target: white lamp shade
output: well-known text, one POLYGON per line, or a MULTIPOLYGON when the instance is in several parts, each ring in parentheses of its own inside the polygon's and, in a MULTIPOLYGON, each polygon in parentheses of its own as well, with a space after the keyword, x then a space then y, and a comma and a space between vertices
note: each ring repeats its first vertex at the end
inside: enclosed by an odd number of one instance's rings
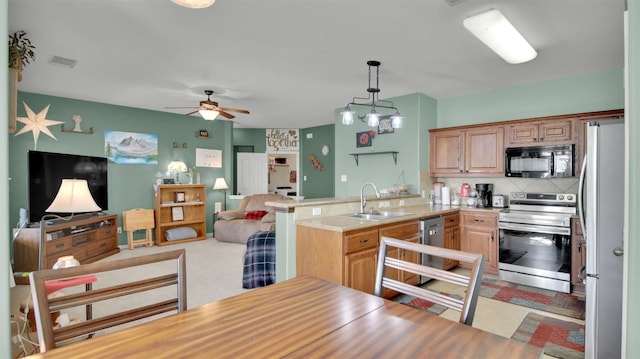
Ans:
POLYGON ((209 7, 215 3, 215 0, 170 0, 173 2, 178 5, 189 8, 197 9, 209 7))
POLYGON ((201 109, 199 112, 203 119, 211 121, 217 119, 215 118, 219 115, 219 111, 201 109))
POLYGON ((215 190, 225 190, 229 188, 224 178, 216 178, 213 188, 215 190))
POLYGON ((468 18, 463 21, 464 27, 495 52, 508 63, 513 64, 523 63, 532 60, 537 56, 537 52, 533 48, 527 41, 507 19, 497 10, 490 10, 490 11, 474 16, 468 18))
POLYGON ((354 123, 354 119, 355 111, 352 110, 348 104, 341 113, 342 117, 342 123, 345 125, 351 125, 354 123))
POLYGON ((86 180, 76 179, 63 179, 57 194, 50 206, 46 210, 46 212, 59 213, 73 213, 94 212, 102 210, 95 202, 91 194, 86 180))
POLYGON ((379 125, 379 114, 372 108, 371 112, 368 114, 367 115, 367 122, 368 126, 373 127, 375 127, 379 125))

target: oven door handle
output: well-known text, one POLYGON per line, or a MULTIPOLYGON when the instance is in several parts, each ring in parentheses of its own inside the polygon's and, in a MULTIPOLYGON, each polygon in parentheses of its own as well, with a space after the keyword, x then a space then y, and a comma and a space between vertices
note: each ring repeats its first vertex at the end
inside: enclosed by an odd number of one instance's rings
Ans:
POLYGON ((517 224, 505 222, 499 222, 499 229, 505 229, 509 230, 526 232, 543 233, 551 234, 570 235, 571 233, 570 228, 554 227, 549 227, 533 225, 529 225, 517 223, 517 224))

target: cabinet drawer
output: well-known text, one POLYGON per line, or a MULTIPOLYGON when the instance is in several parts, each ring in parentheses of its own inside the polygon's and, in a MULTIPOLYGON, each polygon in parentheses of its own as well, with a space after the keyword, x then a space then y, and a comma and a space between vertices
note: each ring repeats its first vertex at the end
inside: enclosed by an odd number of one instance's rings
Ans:
POLYGON ((117 234, 117 230, 115 226, 108 226, 110 227, 106 227, 98 229, 97 234, 97 239, 103 239, 114 236, 117 234))
POLYGON ((102 253, 117 246, 117 237, 112 237, 106 239, 98 240, 90 242, 88 246, 87 251, 90 255, 94 255, 102 253))
POLYGON ((50 255, 62 252, 71 250, 73 246, 72 241, 74 237, 67 237, 62 238, 54 240, 47 241, 46 246, 46 251, 47 255, 50 255))
POLYGON ((497 228, 497 223, 498 215, 491 213, 463 213, 463 226, 480 226, 493 228, 497 228))
POLYGON ((460 223, 460 216, 459 212, 454 214, 446 215, 444 217, 444 223, 445 229, 456 227, 458 227, 460 223))
POLYGON ((412 222, 399 224, 381 228, 379 229, 380 236, 392 237, 393 238, 404 239, 411 238, 415 236, 419 236, 419 221, 414 221, 412 222))
POLYGON ((371 230, 349 234, 345 236, 346 248, 346 253, 354 252, 366 248, 377 247, 379 241, 378 238, 378 229, 374 230, 371 230))

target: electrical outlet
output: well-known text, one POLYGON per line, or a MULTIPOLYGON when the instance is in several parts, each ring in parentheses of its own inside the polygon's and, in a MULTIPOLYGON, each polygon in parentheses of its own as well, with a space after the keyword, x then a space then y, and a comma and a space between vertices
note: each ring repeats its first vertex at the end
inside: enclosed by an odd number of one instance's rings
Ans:
POLYGON ((404 206, 405 205, 405 201, 403 200, 399 200, 399 206, 404 206))
POLYGON ((120 234, 122 233, 122 227, 118 226, 120 227, 117 227, 117 233, 120 234))
POLYGON ((383 201, 379 202, 379 207, 381 208, 385 208, 390 207, 390 202, 388 201, 383 201))
POLYGON ((313 208, 312 211, 312 215, 314 216, 318 216, 322 214, 321 207, 317 207, 319 208, 313 208))
POLYGON ((347 182, 347 175, 341 175, 341 182, 347 182))

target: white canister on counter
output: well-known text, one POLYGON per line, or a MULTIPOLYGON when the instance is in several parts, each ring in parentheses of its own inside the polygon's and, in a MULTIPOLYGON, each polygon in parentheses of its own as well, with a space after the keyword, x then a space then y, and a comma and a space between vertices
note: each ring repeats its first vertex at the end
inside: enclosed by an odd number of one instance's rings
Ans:
POLYGON ((450 193, 450 188, 445 186, 446 187, 442 187, 441 191, 442 203, 444 205, 450 205, 450 198, 451 200, 450 193))

